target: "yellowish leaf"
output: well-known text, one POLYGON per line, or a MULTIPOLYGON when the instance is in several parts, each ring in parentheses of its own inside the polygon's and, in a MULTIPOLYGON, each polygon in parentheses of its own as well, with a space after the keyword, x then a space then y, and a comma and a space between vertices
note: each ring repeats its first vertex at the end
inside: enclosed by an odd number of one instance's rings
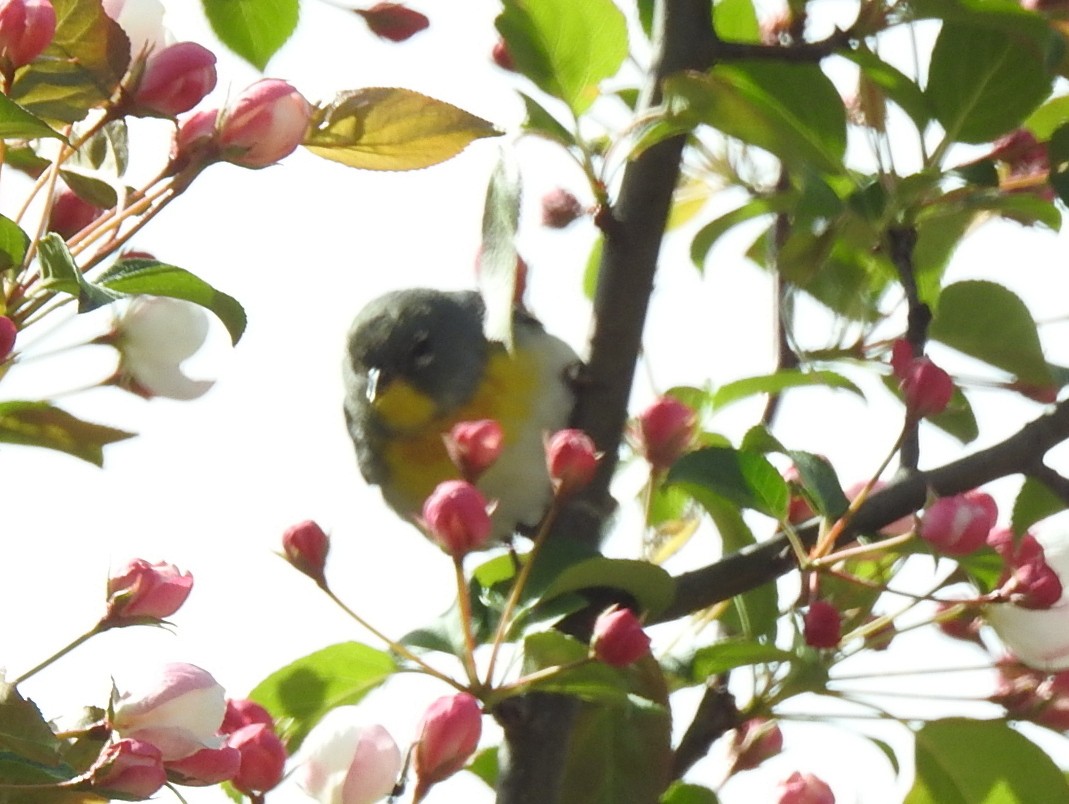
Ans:
POLYGON ((395 88, 364 88, 339 94, 331 104, 316 110, 304 147, 322 157, 361 169, 394 171, 419 169, 446 161, 459 153, 474 140, 503 134, 493 124, 452 105, 407 89, 395 88))

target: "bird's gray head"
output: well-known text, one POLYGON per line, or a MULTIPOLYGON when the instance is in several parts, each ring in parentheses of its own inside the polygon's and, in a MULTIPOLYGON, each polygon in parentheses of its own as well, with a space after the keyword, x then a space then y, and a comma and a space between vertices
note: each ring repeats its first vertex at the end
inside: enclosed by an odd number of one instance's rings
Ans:
POLYGON ((371 302, 358 314, 349 331, 346 365, 347 409, 355 405, 370 409, 376 397, 385 392, 394 381, 402 380, 435 403, 438 413, 445 413, 466 402, 476 391, 488 357, 488 344, 483 333, 483 306, 477 292, 448 293, 429 289, 407 289, 389 293, 371 302))

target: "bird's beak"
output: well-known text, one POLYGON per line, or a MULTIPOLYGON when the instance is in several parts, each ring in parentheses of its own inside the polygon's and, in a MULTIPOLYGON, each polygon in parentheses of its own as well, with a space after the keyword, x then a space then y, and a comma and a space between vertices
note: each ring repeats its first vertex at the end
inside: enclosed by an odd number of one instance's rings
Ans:
POLYGON ((367 373, 367 377, 366 398, 369 403, 374 404, 378 393, 381 376, 381 370, 377 368, 370 368, 367 373))

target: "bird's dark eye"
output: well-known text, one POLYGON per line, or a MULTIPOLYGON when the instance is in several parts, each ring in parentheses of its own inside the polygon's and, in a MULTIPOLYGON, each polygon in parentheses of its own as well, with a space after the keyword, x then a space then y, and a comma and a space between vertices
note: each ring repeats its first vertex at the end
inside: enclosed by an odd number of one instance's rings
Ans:
POLYGON ((410 359, 414 368, 420 369, 425 368, 433 361, 433 350, 429 333, 425 332, 418 332, 415 338, 410 351, 410 359))

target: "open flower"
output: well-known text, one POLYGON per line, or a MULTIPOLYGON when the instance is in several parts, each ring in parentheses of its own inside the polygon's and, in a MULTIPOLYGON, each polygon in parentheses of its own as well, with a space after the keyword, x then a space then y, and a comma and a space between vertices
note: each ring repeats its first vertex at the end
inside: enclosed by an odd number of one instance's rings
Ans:
POLYGON ((221 747, 222 741, 218 734, 226 708, 224 690, 208 672, 194 665, 182 663, 172 663, 147 673, 120 693, 117 688, 113 695, 111 727, 123 737, 150 743, 158 748, 165 762, 185 758, 205 748, 216 749, 221 747))
POLYGON ((146 398, 163 397, 180 400, 190 400, 200 397, 212 387, 213 381, 191 379, 181 371, 180 364, 195 353, 205 342, 208 326, 207 317, 201 308, 189 302, 163 297, 137 296, 116 323, 109 340, 120 352, 120 363, 113 383, 146 398))

